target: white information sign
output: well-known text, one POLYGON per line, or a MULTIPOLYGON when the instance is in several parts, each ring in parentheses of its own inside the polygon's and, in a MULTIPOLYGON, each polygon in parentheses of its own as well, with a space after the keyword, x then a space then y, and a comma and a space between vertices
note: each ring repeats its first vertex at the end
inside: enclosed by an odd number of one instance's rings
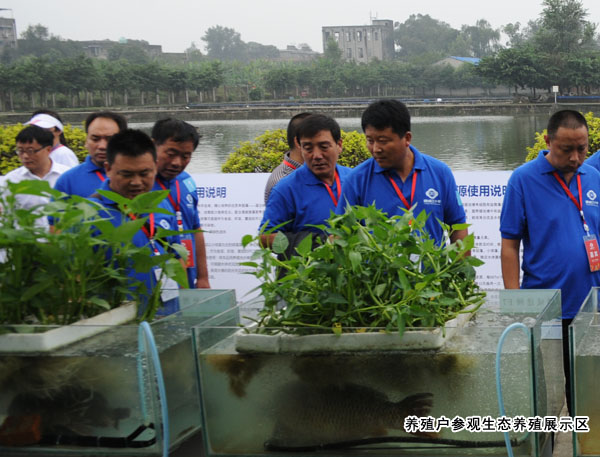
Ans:
MULTIPOLYGON (((269 175, 252 173, 242 174, 197 174, 192 176, 196 182, 199 198, 199 209, 202 225, 204 230, 211 287, 221 289, 235 289, 238 301, 246 301, 258 292, 249 293, 259 285, 254 276, 247 274, 248 268, 240 266, 240 262, 249 260, 254 248, 242 249, 241 240, 245 234, 257 234, 264 209, 264 188, 269 175)), ((499 221, 502 203, 510 171, 497 171, 485 172, 476 172, 454 172, 458 190, 464 205, 470 233, 474 233, 476 247, 471 253, 486 263, 478 269, 477 282, 484 290, 503 289, 500 261, 500 242, 499 221)))

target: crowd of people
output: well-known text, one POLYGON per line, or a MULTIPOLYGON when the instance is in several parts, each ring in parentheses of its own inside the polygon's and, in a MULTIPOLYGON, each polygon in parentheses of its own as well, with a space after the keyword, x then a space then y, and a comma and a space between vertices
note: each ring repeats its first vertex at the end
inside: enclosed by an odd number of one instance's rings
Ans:
MULTIPOLYGON (((391 216, 411 209, 428 213, 427 230, 436 243, 445 240, 439 221, 450 226, 467 222, 452 170, 445 164, 414 147, 410 113, 403 103, 389 98, 373 102, 362 114, 361 125, 372 157, 352 170, 336 163, 343 147, 340 128, 334 118, 321 114, 299 113, 290 120, 287 130, 289 150, 269 178, 265 190, 265 209, 260 228, 275 231, 261 236, 263 246, 270 246, 277 232, 283 232, 290 240, 290 252, 309 233, 321 235, 315 226, 323 224, 332 212, 342 214, 349 205, 374 205, 391 216)), ((157 248, 152 239, 153 223, 179 231, 196 230, 180 235, 175 241, 184 245, 188 252, 186 267, 190 287, 210 288, 204 237, 201 229, 195 181, 185 171, 201 138, 193 125, 171 118, 156 121, 150 136, 138 130, 127 129, 127 120, 118 113, 108 111, 94 112, 85 120, 87 158, 80 164, 65 143, 61 118, 53 111, 37 111, 16 138, 16 151, 23 166, 0 178, 4 183, 31 179, 44 180, 65 194, 82 196, 102 204, 110 221, 117 226, 127 219, 112 200, 99 194, 97 190, 110 190, 129 199, 151 190, 170 190, 162 204, 171 214, 157 214, 151 219, 150 230, 142 230, 134 236, 135 245, 157 248)), ((550 117, 545 139, 548 149, 540 152, 539 157, 515 170, 507 185, 500 221, 502 274, 506 289, 561 289, 565 371, 569 380, 567 329, 591 287, 600 286, 600 253, 597 237, 600 232, 600 155, 596 154, 586 161, 588 149, 588 128, 585 118, 577 111, 561 110, 550 117)), ((31 208, 41 203, 44 197, 23 195, 18 203, 24 208, 31 208)), ((462 228, 451 232, 450 242, 457 242, 467 235, 467 229, 462 228)), ((162 313, 168 314, 177 310, 165 295, 162 313)), ((156 279, 149 273, 142 279, 150 290, 156 286, 156 279)))

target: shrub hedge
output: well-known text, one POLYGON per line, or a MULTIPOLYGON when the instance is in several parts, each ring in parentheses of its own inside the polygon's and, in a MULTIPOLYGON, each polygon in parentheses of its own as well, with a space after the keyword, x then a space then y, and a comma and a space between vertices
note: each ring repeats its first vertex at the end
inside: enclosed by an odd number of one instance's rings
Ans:
MULTIPOLYGON (((282 161, 284 153, 289 149, 284 128, 276 130, 268 131, 256 138, 253 142, 249 141, 243 142, 231 153, 222 167, 222 173, 269 173, 282 161)), ((364 134, 354 131, 349 132, 341 131, 343 148, 337 163, 345 166, 354 167, 371 156, 367 148, 364 134)))

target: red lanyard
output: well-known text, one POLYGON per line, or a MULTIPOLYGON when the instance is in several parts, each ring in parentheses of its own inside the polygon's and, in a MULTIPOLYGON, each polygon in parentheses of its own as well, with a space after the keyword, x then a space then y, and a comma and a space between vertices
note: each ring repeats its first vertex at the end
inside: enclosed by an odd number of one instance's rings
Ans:
MULTIPOLYGON (((147 225, 142 226, 142 230, 149 240, 155 254, 160 254, 154 242, 155 226, 154 213, 150 213, 148 222, 149 228, 145 226, 147 225)), ((137 216, 134 214, 129 214, 129 216, 132 220, 136 220, 137 216)))
POLYGON ((411 197, 410 206, 402 192, 397 185, 390 174, 387 175, 396 193, 403 203, 407 209, 411 209, 414 199, 418 172, 415 170, 413 174, 412 184, 411 189, 411 194, 410 199, 411 197))
POLYGON ((583 211, 582 200, 582 190, 581 183, 580 174, 577 174, 577 181, 579 196, 579 201, 577 201, 565 183, 560 177, 556 170, 553 174, 555 178, 559 183, 567 195, 575 205, 579 212, 583 222, 584 230, 589 234, 589 228, 585 220, 583 211))
POLYGON ((295 170, 298 168, 291 163, 286 160, 283 160, 283 164, 284 164, 289 167, 293 169, 294 170, 295 170))
MULTIPOLYGON (((180 207, 181 196, 180 193, 180 186, 179 181, 175 180, 176 189, 177 201, 175 201, 170 192, 168 197, 175 211, 179 231, 183 231, 182 212, 181 214, 180 207)), ((167 190, 167 189, 163 182, 157 177, 157 182, 163 190, 167 190)))
POLYGON ((105 177, 100 171, 96 170, 95 172, 98 177, 101 181, 102 182, 104 182, 106 178, 105 177))
POLYGON ((337 188, 337 198, 335 197, 331 188, 327 183, 323 183, 325 186, 335 206, 337 206, 341 193, 341 186, 339 176, 336 169, 335 169, 334 174, 335 181, 337 188))

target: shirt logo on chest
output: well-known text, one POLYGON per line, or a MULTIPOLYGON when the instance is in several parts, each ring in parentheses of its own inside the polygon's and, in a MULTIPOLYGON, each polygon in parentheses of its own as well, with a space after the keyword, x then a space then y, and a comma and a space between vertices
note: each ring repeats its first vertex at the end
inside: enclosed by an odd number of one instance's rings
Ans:
POLYGON ((594 190, 589 190, 586 194, 587 199, 585 202, 587 206, 593 206, 597 207, 598 206, 597 195, 594 190))
POLYGON ((161 219, 159 223, 164 229, 169 230, 171 228, 169 222, 165 219, 161 219))
POLYGON ((193 207, 193 199, 190 193, 186 197, 187 205, 189 208, 193 207))
POLYGON ((433 188, 429 188, 425 193, 425 195, 429 198, 427 198, 423 200, 425 204, 430 205, 441 205, 441 199, 437 199, 438 195, 439 197, 439 192, 433 188))

